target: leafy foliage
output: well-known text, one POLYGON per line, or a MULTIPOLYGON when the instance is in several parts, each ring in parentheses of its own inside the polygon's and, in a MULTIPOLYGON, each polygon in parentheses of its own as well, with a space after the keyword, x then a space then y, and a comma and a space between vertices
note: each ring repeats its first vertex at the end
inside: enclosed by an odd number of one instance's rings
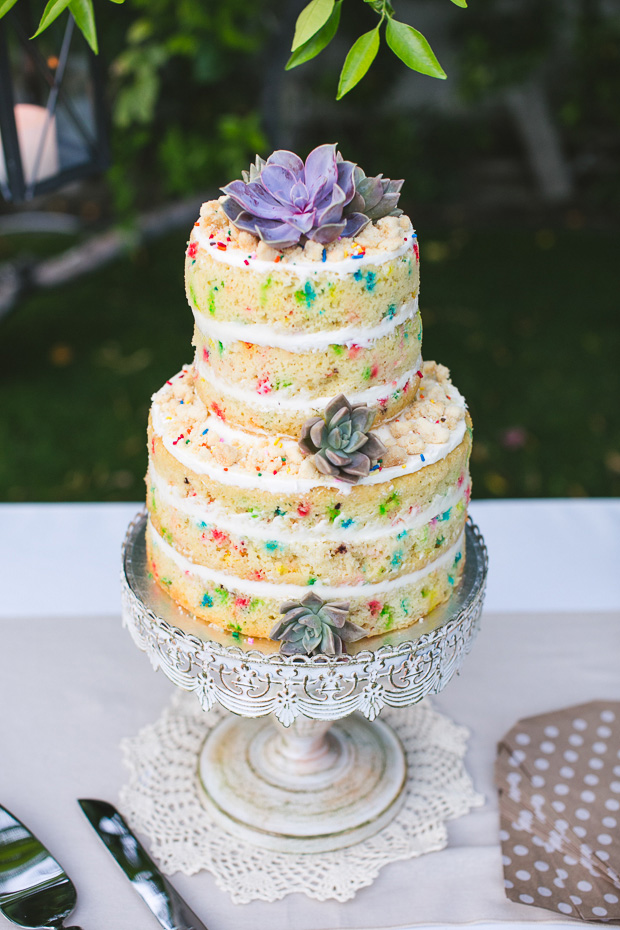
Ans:
POLYGON ((360 80, 364 77, 378 53, 380 45, 380 38, 379 27, 376 28, 360 36, 352 46, 345 60, 340 77, 337 96, 339 100, 354 87, 358 84, 360 80))
MULTIPOLYGON (((337 99, 341 98, 360 82, 372 65, 380 46, 380 30, 387 19, 386 36, 388 46, 409 68, 433 77, 446 78, 445 74, 425 37, 412 27, 395 19, 391 0, 363 0, 380 18, 377 26, 357 39, 346 57, 339 80, 337 99)), ((297 17, 291 48, 292 54, 286 66, 287 71, 314 58, 330 44, 339 29, 342 0, 310 0, 297 17)), ((35 33, 37 37, 68 8, 93 51, 99 52, 93 0, 48 0, 35 33)), ((230 7, 237 7, 235 0, 229 0, 219 8, 211 4, 183 0, 178 4, 182 17, 193 7, 196 21, 230 15, 230 7)), ((175 53, 186 54, 193 44, 192 37, 188 34, 176 47, 175 53)), ((154 97, 152 79, 150 84, 143 71, 141 76, 147 95, 147 111, 154 97)), ((17 0, 0 0, 0 19, 14 6, 17 0)), ((142 5, 146 11, 145 15, 152 21, 159 0, 148 6, 138 1, 135 5, 142 5)), ((467 7, 467 0, 451 0, 458 7, 467 7)), ((232 31, 224 36, 224 45, 231 45, 232 31)), ((253 19, 256 11, 246 6, 248 20, 253 19)), ((109 0, 116 4, 122 4, 126 0, 109 0)), ((171 51, 175 43, 170 41, 167 48, 171 51)))
POLYGON ((337 0, 328 19, 318 31, 300 46, 296 48, 286 65, 286 70, 289 70, 312 59, 325 49, 335 36, 339 25, 343 0, 337 0))
POLYGON ((0 18, 2 18, 5 14, 9 12, 10 10, 15 4, 18 0, 0 0, 0 18))
POLYGON ((54 22, 62 12, 66 9, 69 4, 70 0, 49 0, 43 12, 38 26, 33 38, 38 36, 54 22))
MULTIPOLYGON (((98 54, 98 43, 93 0, 49 0, 44 10, 34 36, 38 36, 44 31, 68 8, 81 32, 94 52, 98 54)), ((6 11, 3 5, 0 9, 0 18, 6 11)), ((9 0, 9 8, 15 4, 16 0, 9 0)), ((110 1, 119 4, 125 0, 112 0, 110 1)))
MULTIPOLYGON (((385 37, 389 48, 405 65, 411 69, 432 77, 445 79, 446 75, 425 37, 410 25, 397 20, 391 0, 363 0, 379 17, 379 22, 375 28, 362 34, 353 44, 346 57, 340 75, 337 94, 338 101, 357 85, 367 73, 379 51, 381 40, 381 30, 385 22, 385 37)), ((298 17, 292 48, 293 54, 286 67, 295 67, 313 58, 325 48, 337 32, 340 13, 334 6, 332 0, 311 0, 298 17)), ((458 7, 467 7, 467 0, 452 0, 458 7)))
POLYGON ((425 37, 411 26, 389 18, 386 29, 386 39, 389 46, 396 56, 400 59, 410 68, 430 76, 442 79, 446 79, 446 74, 438 61, 425 37))
POLYGON ((324 26, 331 16, 334 5, 334 0, 310 0, 310 2, 300 14, 297 20, 292 46, 292 51, 295 51, 303 45, 319 31, 324 26))
POLYGON ((212 127, 210 144, 206 144, 203 131, 189 129, 185 130, 176 123, 168 127, 158 145, 157 158, 162 177, 166 178, 166 188, 171 194, 190 195, 196 190, 196 179, 226 176, 236 172, 239 165, 245 162, 248 152, 264 148, 266 143, 257 112, 246 116, 226 113, 217 117, 212 127))
MULTIPOLYGON (((75 20, 76 24, 86 39, 92 50, 97 54, 98 52, 98 44, 94 11, 92 0, 71 0, 68 7, 75 20)), ((114 2, 123 2, 123 0, 114 0, 114 2)))
MULTIPOLYGON (((125 0, 125 46, 108 49, 108 57, 112 57, 110 89, 113 100, 113 168, 108 172, 117 211, 124 215, 162 195, 181 195, 217 187, 222 178, 238 176, 250 157, 268 147, 255 104, 259 58, 274 22, 271 13, 279 0, 265 0, 249 10, 244 0, 227 0, 226 4, 197 3, 193 0, 125 0), (252 88, 250 95, 242 89, 252 88)), ((110 24, 118 21, 117 16, 108 16, 110 24)))

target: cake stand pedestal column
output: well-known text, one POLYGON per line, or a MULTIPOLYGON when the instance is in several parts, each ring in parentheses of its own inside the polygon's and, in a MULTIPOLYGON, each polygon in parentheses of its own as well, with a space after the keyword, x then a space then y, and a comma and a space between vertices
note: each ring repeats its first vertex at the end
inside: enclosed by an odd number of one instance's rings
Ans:
POLYGON ((333 724, 299 718, 287 729, 269 720, 228 717, 212 730, 200 755, 199 774, 205 804, 218 824, 232 834, 252 844, 283 852, 326 852, 358 843, 382 829, 398 811, 404 798, 406 766, 403 748, 393 730, 379 720, 371 723, 356 713, 333 724))

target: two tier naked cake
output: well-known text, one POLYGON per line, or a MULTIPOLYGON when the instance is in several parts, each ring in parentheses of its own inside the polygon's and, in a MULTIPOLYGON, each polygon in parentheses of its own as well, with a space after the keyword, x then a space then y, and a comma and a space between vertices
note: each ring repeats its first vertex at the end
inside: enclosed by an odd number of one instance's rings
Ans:
POLYGON ((172 598, 198 618, 239 635, 276 639, 287 654, 339 653, 348 641, 411 625, 448 598, 462 575, 465 555, 464 532, 470 489, 471 424, 464 401, 443 365, 421 359, 422 328, 418 309, 419 249, 411 222, 397 207, 401 182, 369 177, 326 144, 302 160, 290 152, 277 152, 225 188, 223 198, 203 204, 186 252, 186 289, 195 320, 195 362, 170 379, 153 398, 149 427, 147 550, 151 573, 172 598))

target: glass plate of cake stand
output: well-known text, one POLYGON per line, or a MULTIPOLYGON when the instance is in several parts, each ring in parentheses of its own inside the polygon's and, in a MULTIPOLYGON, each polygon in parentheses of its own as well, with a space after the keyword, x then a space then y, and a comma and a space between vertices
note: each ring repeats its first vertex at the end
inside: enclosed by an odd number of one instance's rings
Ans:
POLYGON ((380 831, 397 813, 405 798, 406 762, 403 748, 394 730, 378 718, 382 707, 404 708, 442 690, 461 665, 478 632, 484 597, 488 563, 486 547, 478 528, 469 520, 466 527, 466 558, 463 576, 449 601, 409 628, 367 638, 349 645, 349 654, 341 656, 281 656, 278 643, 235 635, 201 622, 175 603, 154 580, 147 565, 145 541, 146 514, 142 511, 129 526, 123 548, 121 580, 123 620, 136 644, 177 687, 195 694, 206 712, 217 702, 230 712, 210 731, 196 761, 201 799, 217 823, 230 833, 254 845, 283 852, 326 852, 355 844, 380 831))

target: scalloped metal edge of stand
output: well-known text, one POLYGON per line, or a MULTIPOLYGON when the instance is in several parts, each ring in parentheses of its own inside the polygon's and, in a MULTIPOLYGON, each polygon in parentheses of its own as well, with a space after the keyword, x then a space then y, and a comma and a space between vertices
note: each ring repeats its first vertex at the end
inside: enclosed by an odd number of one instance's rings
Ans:
POLYGON ((154 668, 161 669, 172 682, 185 691, 194 692, 204 710, 209 710, 216 702, 237 715, 256 718, 272 714, 287 728, 300 716, 317 720, 336 720, 358 711, 373 721, 385 706, 397 708, 416 703, 426 696, 440 692, 457 671, 471 649, 480 624, 486 584, 488 556, 482 535, 470 518, 466 528, 467 555, 463 579, 450 600, 418 624, 399 633, 385 634, 356 644, 359 651, 345 656, 291 657, 250 648, 252 644, 200 622, 172 601, 149 576, 144 541, 146 514, 142 510, 130 524, 123 546, 121 578, 123 621, 138 648, 147 653, 154 668), (376 648, 366 648, 369 641, 376 648))

